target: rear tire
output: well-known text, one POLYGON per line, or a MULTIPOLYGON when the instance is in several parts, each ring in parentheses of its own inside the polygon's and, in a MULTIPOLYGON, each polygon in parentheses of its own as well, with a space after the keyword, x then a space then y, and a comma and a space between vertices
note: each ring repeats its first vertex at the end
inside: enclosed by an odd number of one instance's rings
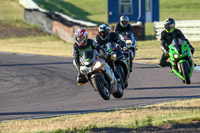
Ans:
MULTIPOLYGON (((187 64, 185 63, 187 62, 183 62, 180 64, 181 68, 182 74, 185 79, 185 83, 188 84, 190 84, 191 83, 189 75, 189 70, 188 72, 189 69, 187 64)), ((184 82, 184 81, 183 80, 183 82, 184 82)))
POLYGON ((125 82, 126 76, 123 68, 124 67, 118 64, 116 64, 117 70, 119 73, 121 78, 121 82, 123 89, 125 89, 129 86, 128 85, 126 80, 125 82))
POLYGON ((110 91, 108 87, 107 89, 106 85, 105 87, 99 76, 94 76, 91 80, 95 89, 99 91, 98 92, 103 99, 105 100, 109 100, 110 98, 110 91))
POLYGON ((118 92, 116 92, 112 94, 113 96, 113 97, 117 98, 121 98, 123 95, 123 89, 122 85, 118 85, 119 87, 117 91, 118 92))
POLYGON ((131 60, 134 60, 136 52, 136 48, 134 48, 132 49, 133 53, 133 59, 131 60))

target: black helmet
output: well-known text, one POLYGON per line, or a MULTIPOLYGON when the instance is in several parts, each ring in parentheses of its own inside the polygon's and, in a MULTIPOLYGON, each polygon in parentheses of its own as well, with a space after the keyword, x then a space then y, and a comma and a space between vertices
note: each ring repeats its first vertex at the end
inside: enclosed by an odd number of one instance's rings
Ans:
POLYGON ((110 27, 106 24, 101 24, 103 25, 100 25, 98 29, 99 33, 100 36, 102 40, 108 39, 107 38, 109 35, 111 31, 110 27))
POLYGON ((129 18, 126 16, 121 16, 120 19, 120 24, 122 27, 126 27, 127 26, 129 22, 129 18))
POLYGON ((165 28, 167 32, 172 32, 175 27, 175 20, 173 18, 169 18, 165 20, 164 24, 164 28, 165 28))

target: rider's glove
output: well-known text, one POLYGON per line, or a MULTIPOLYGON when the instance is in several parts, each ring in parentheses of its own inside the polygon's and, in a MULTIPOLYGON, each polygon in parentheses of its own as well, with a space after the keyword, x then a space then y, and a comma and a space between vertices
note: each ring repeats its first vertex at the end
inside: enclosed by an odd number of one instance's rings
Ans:
POLYGON ((167 56, 169 55, 169 51, 165 48, 164 48, 162 45, 161 48, 163 51, 166 57, 167 56))
POLYGON ((195 50, 196 49, 192 48, 191 49, 192 56, 194 54, 195 50))
POLYGON ((107 60, 114 60, 114 58, 112 54, 111 55, 106 53, 105 55, 104 53, 104 59, 107 60))
POLYGON ((169 51, 165 50, 163 50, 165 54, 165 56, 169 56, 169 51))
POLYGON ((110 60, 112 60, 113 62, 114 59, 113 55, 110 55, 110 60))

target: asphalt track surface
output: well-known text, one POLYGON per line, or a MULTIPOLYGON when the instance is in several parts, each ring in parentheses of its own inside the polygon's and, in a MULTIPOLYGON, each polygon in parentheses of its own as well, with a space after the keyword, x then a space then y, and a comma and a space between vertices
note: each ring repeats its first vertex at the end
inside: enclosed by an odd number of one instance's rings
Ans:
POLYGON ((124 92, 124 96, 120 99, 116 99, 113 97, 108 101, 103 100, 98 93, 93 90, 89 83, 82 86, 77 86, 76 75, 77 73, 72 63, 72 58, 56 57, 43 56, 25 55, 7 54, 1 53, 0 56, 0 121, 18 119, 40 118, 63 115, 92 112, 112 109, 115 108, 125 108, 130 106, 134 106, 150 104, 167 101, 188 99, 193 98, 200 98, 200 72, 195 71, 192 76, 190 85, 183 84, 181 80, 170 71, 170 68, 160 68, 155 65, 133 63, 133 71, 130 76, 129 81, 129 87, 124 92))

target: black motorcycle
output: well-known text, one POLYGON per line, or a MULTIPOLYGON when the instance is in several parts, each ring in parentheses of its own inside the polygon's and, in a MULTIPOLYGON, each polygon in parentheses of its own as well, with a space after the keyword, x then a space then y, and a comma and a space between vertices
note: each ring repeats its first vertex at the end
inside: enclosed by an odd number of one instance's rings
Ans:
POLYGON ((109 42, 105 44, 105 48, 108 54, 113 56, 114 59, 113 59, 118 72, 119 72, 120 78, 121 76, 121 81, 124 89, 128 87, 128 80, 130 72, 130 69, 127 61, 125 56, 122 52, 118 52, 122 50, 121 49, 116 43, 112 42, 109 42))
POLYGON ((130 53, 131 57, 132 61, 135 57, 136 51, 137 50, 136 45, 136 39, 133 33, 131 32, 123 32, 119 34, 119 35, 122 41, 123 40, 125 43, 126 41, 127 46, 131 53, 131 55, 130 53))

